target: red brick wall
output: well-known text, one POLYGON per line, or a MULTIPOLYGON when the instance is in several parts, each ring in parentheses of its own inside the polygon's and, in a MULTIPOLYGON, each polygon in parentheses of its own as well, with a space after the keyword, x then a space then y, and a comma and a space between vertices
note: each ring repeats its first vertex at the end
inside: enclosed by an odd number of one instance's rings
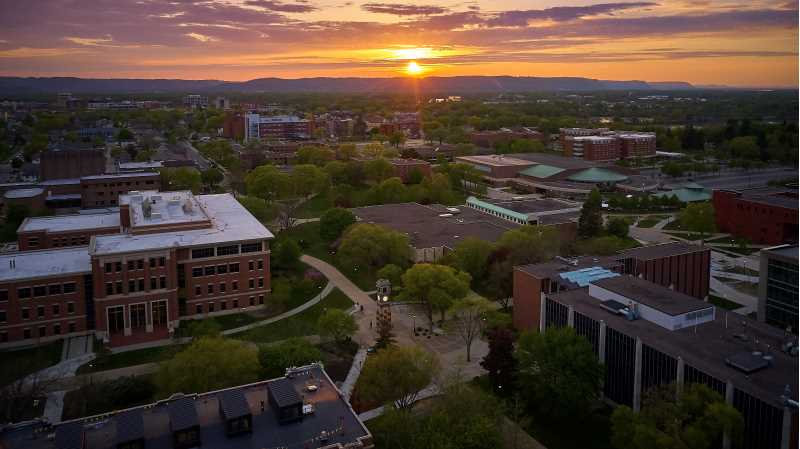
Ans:
POLYGON ((18 244, 21 251, 73 246, 88 245, 91 236, 96 235, 114 234, 119 233, 119 229, 115 227, 113 228, 108 228, 51 233, 44 231, 37 231, 18 233, 18 244), (38 239, 38 245, 31 245, 31 239, 38 239))
POLYGON ((250 297, 254 298, 254 305, 260 305, 259 296, 264 296, 264 302, 270 288, 270 265, 268 253, 253 253, 227 257, 221 257, 193 260, 187 260, 183 262, 186 279, 185 296, 187 300, 187 315, 194 315, 198 313, 197 304, 202 305, 202 314, 209 313, 209 303, 214 303, 214 312, 221 312, 222 302, 226 303, 226 310, 232 310, 234 300, 238 301, 238 308, 250 306, 250 297), (205 267, 215 267, 215 274, 193 277, 193 268, 202 268, 205 274, 205 267), (217 274, 218 268, 221 264, 228 266, 228 272, 224 274, 217 274), (230 273, 230 264, 239 263, 239 273, 230 273), (225 285, 225 292, 220 292, 221 283, 225 285), (209 294, 209 285, 213 286, 213 291, 209 294), (258 264, 259 259, 263 265, 261 269, 258 264), (263 279, 263 283, 259 287, 259 279, 263 279), (249 270, 251 261, 253 270, 249 270), (253 282, 251 289, 250 284, 251 278, 253 282), (235 281, 237 288, 233 290, 235 281))
POLYGON ((620 148, 620 144, 618 140, 615 139, 605 143, 601 143, 586 141, 583 142, 583 154, 585 160, 599 161, 610 160, 617 160, 621 158, 620 148))
POLYGON ((791 209, 752 202, 741 198, 738 193, 729 191, 715 190, 712 197, 715 213, 716 224, 718 231, 730 233, 737 237, 743 237, 755 244, 779 244, 793 241, 797 241, 798 219, 797 211, 791 209))
POLYGON ((535 330, 539 328, 542 282, 543 281, 530 274, 516 269, 513 272, 513 296, 514 300, 513 313, 513 324, 516 329, 521 330, 535 330))
POLYGON ((675 291, 689 295, 703 300, 709 293, 710 259, 710 248, 691 253, 649 260, 637 260, 631 259, 624 264, 629 270, 628 274, 636 276, 640 275, 646 280, 665 287, 672 287, 675 291))
POLYGON ((82 179, 81 184, 82 206, 85 208, 118 206, 118 195, 126 193, 132 190, 161 190, 160 176, 157 173, 152 176, 119 177, 106 179, 82 179))

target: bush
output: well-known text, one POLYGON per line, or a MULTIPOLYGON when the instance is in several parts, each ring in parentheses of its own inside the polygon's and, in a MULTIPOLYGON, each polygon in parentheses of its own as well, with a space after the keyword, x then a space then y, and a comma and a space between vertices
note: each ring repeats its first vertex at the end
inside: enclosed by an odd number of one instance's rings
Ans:
POLYGON ((263 372, 263 378, 269 379, 284 376, 286 368, 305 365, 322 359, 322 353, 318 348, 302 338, 291 338, 277 344, 269 345, 260 345, 258 356, 263 372))
POLYGON ((323 214, 320 219, 320 234, 322 238, 331 241, 337 240, 347 228, 356 222, 355 216, 349 210, 337 207, 330 209, 323 214))
POLYGON ((628 222, 623 218, 613 218, 608 222, 606 230, 610 235, 615 236, 619 238, 624 238, 628 236, 629 228, 628 222))

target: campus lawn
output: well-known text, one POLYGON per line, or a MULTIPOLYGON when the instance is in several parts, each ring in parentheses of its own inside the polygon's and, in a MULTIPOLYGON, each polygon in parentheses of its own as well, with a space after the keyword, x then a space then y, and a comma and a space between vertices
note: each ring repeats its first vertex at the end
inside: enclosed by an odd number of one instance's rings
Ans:
POLYGON ((707 301, 716 306, 723 308, 727 310, 735 310, 739 308, 744 307, 742 305, 733 301, 729 300, 725 298, 714 295, 709 295, 709 300, 707 301))
POLYGON ((160 362, 171 358, 178 352, 185 348, 185 344, 154 347, 118 353, 112 353, 99 356, 91 362, 85 364, 78 368, 77 374, 84 374, 120 368, 147 363, 160 362))
POLYGON ((660 219, 654 218, 645 218, 647 219, 643 219, 638 222, 637 227, 642 228, 651 228, 661 221, 660 219))
POLYGON ((62 353, 63 341, 59 340, 54 342, 44 344, 34 347, 9 351, 0 352, 0 359, 3 367, 0 371, 0 386, 8 385, 18 379, 40 370, 54 365, 60 362, 62 353))
POLYGON ((334 207, 333 200, 333 196, 330 190, 316 195, 308 200, 300 206, 296 213, 297 218, 318 218, 327 210, 334 207))
POLYGON ((335 308, 345 310, 349 309, 353 304, 351 300, 338 289, 336 289, 320 302, 298 314, 268 325, 260 326, 240 334, 233 335, 231 337, 259 343, 267 343, 294 337, 299 337, 318 334, 317 321, 326 308, 335 308))

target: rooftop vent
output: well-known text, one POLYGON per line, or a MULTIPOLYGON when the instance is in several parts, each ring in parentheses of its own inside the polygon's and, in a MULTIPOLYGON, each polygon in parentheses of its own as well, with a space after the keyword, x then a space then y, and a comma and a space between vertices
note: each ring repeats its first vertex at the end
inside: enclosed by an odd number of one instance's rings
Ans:
POLYGON ((746 374, 750 374, 760 370, 769 366, 772 359, 766 360, 762 352, 758 351, 748 352, 750 351, 745 351, 730 356, 725 359, 726 364, 746 374))

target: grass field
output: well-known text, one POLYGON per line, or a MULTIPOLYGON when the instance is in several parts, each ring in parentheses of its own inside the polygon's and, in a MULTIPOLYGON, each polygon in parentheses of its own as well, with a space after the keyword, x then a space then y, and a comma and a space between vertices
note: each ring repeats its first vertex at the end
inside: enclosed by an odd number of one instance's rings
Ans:
POLYGON ((319 303, 300 313, 289 318, 267 325, 258 327, 234 336, 236 338, 261 343, 266 343, 290 338, 318 334, 317 321, 326 308, 335 308, 345 310, 352 306, 352 301, 339 290, 335 290, 319 303))
POLYGON ((656 224, 661 221, 660 219, 650 218, 645 218, 647 219, 643 219, 638 222, 637 227, 642 228, 651 228, 656 224))
POLYGON ((714 305, 723 308, 727 310, 734 310, 743 307, 742 305, 733 301, 714 295, 709 295, 709 302, 714 305))
POLYGON ((120 368, 147 363, 160 362, 172 358, 176 353, 181 351, 187 345, 170 345, 157 347, 104 355, 98 357, 94 360, 79 367, 77 374, 83 374, 120 368))
POLYGON ((63 342, 60 340, 54 342, 40 345, 35 347, 10 351, 6 351, 0 352, 0 360, 2 360, 0 372, 0 386, 8 385, 18 379, 40 370, 56 364, 60 361, 62 352, 63 342))

